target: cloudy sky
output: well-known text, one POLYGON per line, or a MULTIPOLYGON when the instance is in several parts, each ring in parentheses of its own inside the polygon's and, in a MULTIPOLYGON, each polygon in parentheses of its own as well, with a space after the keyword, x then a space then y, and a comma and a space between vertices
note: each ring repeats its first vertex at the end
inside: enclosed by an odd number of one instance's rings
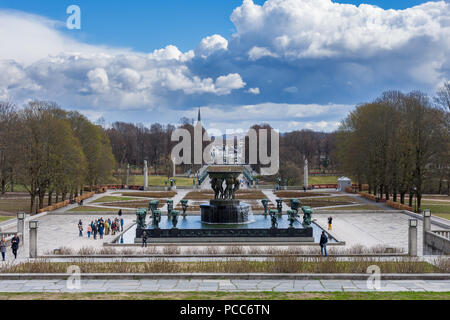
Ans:
POLYGON ((63 108, 78 110, 93 120, 103 117, 108 124, 115 121, 177 123, 181 117, 195 118, 200 106, 207 126, 222 129, 245 129, 252 124, 266 122, 283 132, 306 128, 331 132, 356 104, 374 99, 387 89, 407 91, 419 89, 432 95, 442 83, 450 78, 450 4, 445 1, 403 1, 259 0, 239 0, 216 1, 204 0, 128 1, 0 0, 0 100, 11 100, 20 105, 33 98, 57 101, 63 108), (81 30, 69 30, 66 25, 68 5, 77 4, 81 10, 81 30))

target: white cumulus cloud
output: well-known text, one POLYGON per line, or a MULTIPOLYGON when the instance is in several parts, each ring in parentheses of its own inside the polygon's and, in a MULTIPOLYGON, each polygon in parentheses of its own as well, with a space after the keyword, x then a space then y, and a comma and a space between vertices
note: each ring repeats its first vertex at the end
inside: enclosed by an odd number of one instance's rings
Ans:
POLYGON ((218 51, 227 51, 228 49, 228 40, 217 34, 214 34, 214 35, 206 37, 207 38, 202 39, 195 51, 195 54, 203 58, 206 58, 218 51))

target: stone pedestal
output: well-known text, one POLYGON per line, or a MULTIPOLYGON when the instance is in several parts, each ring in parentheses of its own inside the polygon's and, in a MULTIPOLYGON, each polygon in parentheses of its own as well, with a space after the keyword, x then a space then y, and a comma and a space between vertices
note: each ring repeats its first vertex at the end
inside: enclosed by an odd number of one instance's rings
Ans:
POLYGON ((308 189, 309 181, 309 174, 308 161, 305 157, 304 174, 304 186, 307 190, 308 189))
POLYGON ((32 221, 30 222, 29 237, 29 254, 30 258, 37 258, 38 255, 37 250, 37 238, 38 224, 36 221, 32 221))
POLYGON ((144 190, 147 191, 148 189, 148 170, 147 161, 144 161, 144 190))
POLYGON ((22 234, 19 236, 21 240, 19 244, 19 246, 23 246, 24 244, 23 242, 24 238, 25 220, 25 219, 18 218, 17 221, 17 230, 18 234, 22 234))
POLYGON ((431 215, 424 214, 423 223, 423 255, 428 255, 429 253, 428 247, 426 241, 426 232, 430 232, 431 230, 431 215))
POLYGON ((216 200, 211 200, 209 205, 201 205, 201 215, 203 223, 216 224, 240 224, 248 222, 248 215, 251 207, 247 204, 241 204, 239 200, 224 200, 218 199, 216 200))
POLYGON ((409 222, 408 241, 408 255, 411 256, 417 256, 417 251, 418 253, 417 246, 417 220, 412 218, 409 222))

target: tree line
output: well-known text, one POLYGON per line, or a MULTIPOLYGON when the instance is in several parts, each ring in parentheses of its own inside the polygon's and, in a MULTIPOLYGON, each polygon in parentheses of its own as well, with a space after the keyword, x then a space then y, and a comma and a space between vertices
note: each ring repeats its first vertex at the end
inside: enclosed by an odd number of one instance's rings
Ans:
MULTIPOLYGON (((177 142, 171 142, 172 134, 176 128, 185 129, 191 133, 191 148, 194 149, 194 122, 184 117, 177 126, 154 123, 147 127, 142 124, 115 122, 106 131, 111 143, 112 149, 117 165, 117 175, 124 179, 126 167, 129 163, 132 167, 142 168, 143 160, 147 160, 153 174, 164 175, 172 173, 171 158, 171 150, 177 142)), ((302 184, 304 158, 308 159, 310 167, 318 170, 335 169, 335 163, 333 155, 335 151, 335 133, 315 132, 311 130, 302 130, 280 134, 280 174, 273 177, 265 177, 265 180, 275 181, 278 176, 287 177, 289 185, 302 184)), ((202 166, 198 165, 185 164, 177 167, 180 173, 190 172, 194 173, 202 166)), ((251 126, 257 132, 262 129, 271 129, 270 125, 265 124, 251 126)), ((248 138, 246 142, 245 158, 247 164, 249 159, 248 138)), ((203 141, 203 150, 211 142, 203 141)), ((254 169, 259 172, 260 165, 253 165, 254 169)), ((239 142, 234 138, 235 148, 239 142)), ((190 162, 194 163, 194 153, 190 162)), ((259 144, 256 152, 259 154, 259 144)), ((270 135, 268 143, 270 147, 270 135)))
POLYGON ((359 105, 354 111, 350 113, 342 123, 337 133, 337 159, 343 171, 354 177, 359 185, 368 184, 370 193, 386 199, 405 203, 405 195, 409 195, 409 205, 412 206, 413 197, 417 196, 417 206, 420 210, 423 192, 442 193, 445 187, 450 193, 450 84, 442 88, 434 99, 419 91, 412 92, 405 94, 398 91, 392 91, 386 92, 372 102, 359 105))
POLYGON ((36 212, 45 206, 44 199, 47 195, 47 205, 51 205, 54 198, 56 202, 73 198, 82 193, 85 185, 91 186, 110 182, 115 165, 115 160, 113 156, 109 139, 102 127, 95 125, 78 112, 62 110, 55 102, 39 101, 30 101, 22 109, 10 102, 0 102, 0 190, 3 195, 8 190, 14 191, 14 184, 22 185, 30 195, 30 213, 36 212), (35 209, 36 198, 38 203, 35 209))

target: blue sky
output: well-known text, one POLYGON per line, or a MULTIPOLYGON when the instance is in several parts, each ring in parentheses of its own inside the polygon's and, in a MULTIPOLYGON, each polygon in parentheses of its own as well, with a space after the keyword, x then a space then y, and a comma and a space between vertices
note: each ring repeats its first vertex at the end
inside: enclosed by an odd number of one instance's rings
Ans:
MULTIPOLYGON (((207 0, 152 0, 148 1, 138 0, 86 0, 82 1, 68 0, 0 0, 0 8, 5 8, 19 10, 44 16, 56 20, 64 21, 68 18, 65 10, 69 5, 76 4, 82 9, 82 31, 67 33, 89 43, 101 43, 113 46, 129 47, 139 51, 151 51, 172 44, 184 51, 192 49, 206 36, 217 33, 227 38, 236 30, 229 18, 234 9, 242 4, 242 0, 227 0, 223 1, 207 0)), ((426 2, 421 0, 369 0, 365 1, 334 1, 334 2, 358 5, 362 3, 369 3, 385 9, 405 9, 426 2)), ((256 0, 255 3, 264 4, 265 0, 256 0)))
POLYGON ((103 117, 109 123, 117 120, 148 123, 156 121, 176 123, 182 116, 195 117, 197 108, 201 106, 210 126, 222 129, 233 127, 243 128, 256 122, 268 122, 284 131, 307 128, 328 131, 335 130, 339 122, 356 104, 370 100, 380 95, 384 90, 395 89, 406 91, 419 89, 431 94, 445 81, 449 79, 450 5, 442 1, 386 1, 276 0, 235 0, 219 1, 205 0, 129 1, 0 0, 0 37, 5 45, 0 52, 0 100, 11 100, 21 104, 32 98, 55 100, 64 107, 82 111, 92 119, 103 117), (79 5, 82 13, 82 30, 65 29, 66 9, 71 4, 79 5), (359 6, 362 2, 380 7, 359 6))

